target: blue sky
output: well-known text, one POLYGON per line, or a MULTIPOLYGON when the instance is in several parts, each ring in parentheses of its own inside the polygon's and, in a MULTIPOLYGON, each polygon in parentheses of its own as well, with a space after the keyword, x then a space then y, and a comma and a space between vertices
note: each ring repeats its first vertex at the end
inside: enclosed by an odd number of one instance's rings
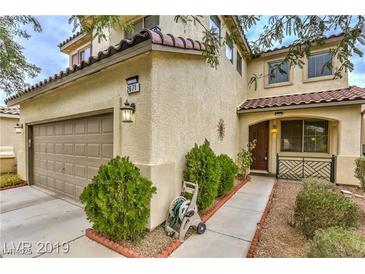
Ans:
MULTIPOLYGON (((62 70, 68 66, 68 56, 60 52, 57 45, 72 34, 72 25, 68 24, 68 20, 69 16, 36 16, 42 25, 43 31, 40 33, 32 33, 32 36, 29 40, 23 39, 19 41, 24 48, 24 53, 29 62, 37 65, 42 69, 41 73, 34 79, 30 79, 28 83, 36 83, 62 70)), ((365 62, 360 57, 356 56, 352 60, 355 67, 354 71, 350 73, 349 80, 351 85, 357 85, 365 88, 365 62)), ((265 20, 258 23, 255 28, 246 33, 248 40, 253 40, 259 36, 261 28, 265 24, 265 20)), ((0 91, 0 104, 4 104, 5 94, 0 91)), ((284 39, 283 44, 286 45, 292 41, 293 37, 288 37, 284 39)), ((361 47, 362 50, 365 54, 365 47, 361 47)))

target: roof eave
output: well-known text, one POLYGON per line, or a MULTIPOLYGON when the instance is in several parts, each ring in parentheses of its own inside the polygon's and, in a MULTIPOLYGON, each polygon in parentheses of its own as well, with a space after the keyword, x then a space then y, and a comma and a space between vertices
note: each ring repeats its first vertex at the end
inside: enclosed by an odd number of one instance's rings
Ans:
POLYGON ((80 70, 62 78, 54 81, 32 92, 26 93, 21 96, 17 98, 12 99, 7 102, 7 106, 13 106, 30 99, 41 94, 48 92, 57 88, 61 86, 77 80, 81 78, 97 72, 108 67, 120 62, 141 54, 151 50, 152 46, 151 40, 149 39, 134 46, 104 59, 96 63, 86 67, 80 70))
POLYGON ((193 49, 188 49, 172 47, 152 43, 151 38, 145 41, 135 45, 132 47, 113 55, 102 60, 96 63, 86 67, 76 72, 62 78, 56 80, 51 83, 32 92, 27 93, 17 98, 8 101, 7 104, 9 106, 13 106, 39 95, 48 92, 68 83, 75 81, 81 78, 97 72, 113 65, 149 51, 159 51, 179 53, 195 55, 201 56, 203 52, 193 49))
POLYGON ((332 102, 316 103, 302 104, 285 106, 271 107, 258 108, 248 109, 238 109, 237 112, 238 114, 245 113, 266 112, 270 111, 285 110, 298 109, 317 108, 322 107, 339 106, 354 105, 358 105, 365 104, 365 99, 358 99, 356 100, 346 100, 338 102, 332 102))
POLYGON ((246 49, 248 54, 250 55, 252 54, 251 49, 247 40, 242 30, 240 29, 239 24, 236 17, 232 15, 228 15, 230 16, 224 16, 225 18, 229 18, 232 22, 234 24, 235 28, 237 28, 239 33, 240 39, 246 49))
MULTIPOLYGON (((289 45, 282 48, 277 49, 266 52, 253 56, 252 59, 255 59, 268 57, 281 54, 286 53, 289 51, 291 45, 289 45)), ((338 35, 340 36, 332 37, 330 38, 325 41, 324 45, 313 45, 313 47, 319 46, 323 47, 324 46, 328 46, 328 44, 330 44, 338 42, 342 40, 343 39, 343 35, 338 35)))

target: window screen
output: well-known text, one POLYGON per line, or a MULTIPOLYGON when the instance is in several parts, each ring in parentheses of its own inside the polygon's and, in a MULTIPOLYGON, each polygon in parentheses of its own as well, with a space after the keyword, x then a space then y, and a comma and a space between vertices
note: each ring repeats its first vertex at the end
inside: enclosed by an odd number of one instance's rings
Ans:
POLYGON ((268 64, 269 68, 269 76, 268 74, 269 80, 269 84, 273 84, 277 83, 288 82, 289 80, 289 69, 288 62, 276 61, 278 62, 271 62, 268 64))
POLYGON ((327 152, 328 129, 328 122, 326 121, 304 121, 304 151, 307 152, 327 152))
POLYGON ((155 16, 155 15, 153 16, 146 16, 144 19, 144 28, 151 29, 157 26, 159 26, 159 16, 155 16))
POLYGON ((308 58, 308 78, 312 78, 316 77, 332 75, 332 68, 328 66, 332 64, 332 57, 331 53, 327 52, 326 53, 322 53, 316 54, 313 55, 308 58))
POLYGON ((215 29, 215 33, 217 34, 218 38, 221 36, 221 26, 220 19, 215 15, 211 15, 209 18, 209 25, 210 29, 215 29))
POLYGON ((281 151, 288 152, 319 152, 328 153, 328 121, 324 120, 290 120, 286 121, 281 121, 281 151))
POLYGON ((80 52, 80 62, 82 61, 86 61, 90 58, 91 54, 91 49, 92 48, 88 47, 86 48, 81 51, 80 52))
POLYGON ((302 143, 303 125, 303 121, 301 120, 292 120, 288 121, 282 121, 281 124, 281 151, 292 152, 302 152, 302 143))

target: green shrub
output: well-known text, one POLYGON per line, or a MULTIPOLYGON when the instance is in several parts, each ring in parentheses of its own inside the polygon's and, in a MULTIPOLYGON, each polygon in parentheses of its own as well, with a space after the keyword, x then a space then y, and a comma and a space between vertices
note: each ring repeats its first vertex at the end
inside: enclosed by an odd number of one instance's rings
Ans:
POLYGON ((218 189, 221 175, 221 169, 217 158, 210 146, 209 142, 205 140, 204 144, 199 146, 197 144, 189 151, 185 157, 186 161, 186 166, 184 172, 184 180, 195 183, 199 184, 199 191, 197 201, 198 206, 199 210, 203 210, 207 208, 212 205, 218 193, 218 189))
POLYGON ((234 181, 234 177, 238 170, 237 166, 234 162, 228 155, 222 154, 217 157, 221 170, 220 182, 218 190, 218 196, 221 196, 228 193, 233 187, 234 181))
POLYGON ((248 175, 249 169, 254 159, 253 160, 252 152, 253 150, 256 146, 256 140, 252 140, 254 141, 248 143, 246 149, 244 148, 237 154, 237 158, 236 161, 238 168, 238 174, 244 178, 248 175))
POLYGON ((316 231, 313 244, 307 256, 310 258, 365 258, 365 237, 354 233, 355 232, 338 227, 332 227, 330 228, 316 231))
POLYGON ((362 156, 358 158, 355 160, 356 169, 355 167, 355 176, 358 180, 359 178, 361 188, 364 192, 365 190, 365 156, 362 156))
POLYGON ((357 226, 358 218, 358 208, 351 200, 336 192, 313 187, 306 186, 298 194, 296 199, 294 211, 294 221, 296 226, 299 227, 307 238, 312 238, 317 229, 323 229, 334 226, 338 226, 346 228, 355 227, 357 226))
POLYGON ((97 175, 93 177, 92 183, 86 186, 80 196, 81 202, 85 204, 85 211, 88 218, 93 224, 93 228, 97 231, 105 233, 115 240, 136 240, 144 236, 146 223, 150 214, 150 203, 152 195, 157 190, 150 181, 140 175, 140 171, 134 164, 130 162, 128 157, 121 158, 118 156, 100 167, 97 175))
POLYGON ((313 189, 317 190, 330 191, 335 191, 336 189, 335 184, 328 181, 324 179, 310 177, 302 180, 303 184, 303 189, 306 190, 310 188, 313 189))

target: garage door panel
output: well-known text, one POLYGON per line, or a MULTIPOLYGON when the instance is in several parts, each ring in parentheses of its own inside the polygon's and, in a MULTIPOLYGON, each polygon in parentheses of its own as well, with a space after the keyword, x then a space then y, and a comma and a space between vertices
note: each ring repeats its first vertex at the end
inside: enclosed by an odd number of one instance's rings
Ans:
POLYGON ((81 156, 85 156, 86 154, 86 144, 75 144, 75 155, 81 156))
POLYGON ((111 144, 102 144, 102 157, 105 158, 112 158, 113 154, 113 145, 111 144))
POLYGON ((102 126, 102 133, 113 133, 113 121, 109 119, 103 119, 101 120, 102 126))
POLYGON ((96 175, 100 165, 108 161, 112 158, 113 150, 113 118, 111 114, 92 117, 88 117, 33 126, 33 145, 34 149, 33 158, 33 164, 34 184, 39 185, 64 194, 77 200, 85 185, 91 182, 92 177, 96 175))
POLYGON ((89 119, 87 122, 87 133, 90 134, 94 133, 95 134, 100 134, 100 119, 89 119))
POLYGON ((98 168, 96 167, 90 167, 90 165, 87 169, 87 178, 91 180, 97 173, 98 172, 98 168))
POLYGON ((74 165, 74 174, 75 176, 87 179, 86 172, 86 166, 82 165, 74 165))

